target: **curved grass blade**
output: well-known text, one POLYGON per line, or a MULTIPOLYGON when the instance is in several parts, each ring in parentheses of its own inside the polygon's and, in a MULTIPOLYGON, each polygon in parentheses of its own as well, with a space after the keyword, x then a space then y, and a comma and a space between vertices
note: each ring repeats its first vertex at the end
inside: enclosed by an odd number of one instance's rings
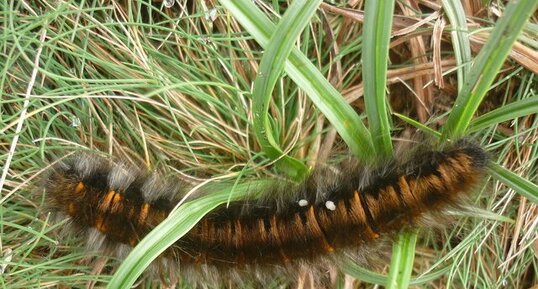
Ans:
POLYGON ((262 58, 258 75, 254 83, 253 96, 254 122, 254 128, 258 141, 261 145, 264 152, 273 160, 278 160, 277 167, 282 170, 286 170, 288 175, 296 179, 300 178, 306 175, 307 169, 303 163, 293 158, 283 154, 277 141, 274 139, 272 129, 270 125, 268 112, 273 90, 277 81, 284 69, 285 63, 293 47, 296 40, 307 25, 317 9, 321 1, 300 0, 295 0, 279 22, 271 38, 262 58))
MULTIPOLYGON (((381 285, 386 284, 388 279, 387 276, 369 270, 359 266, 349 260, 344 263, 343 270, 346 274, 351 276, 355 278, 369 283, 381 285)), ((429 283, 439 278, 449 272, 452 266, 447 266, 434 271, 433 271, 410 280, 409 285, 419 285, 429 283)))
MULTIPOLYGON (((301 89, 305 91, 317 108, 321 111, 334 127, 353 153, 360 159, 364 160, 368 160, 372 158, 373 145, 372 145, 370 133, 362 122, 357 114, 345 100, 341 95, 309 60, 309 59, 296 48, 293 48, 285 65, 285 70, 301 89)), ((254 38, 262 47, 268 47, 270 37, 275 31, 275 25, 249 0, 220 0, 220 2, 254 38)))
POLYGON ((507 105, 502 106, 479 117, 474 120, 469 128, 469 132, 475 132, 486 128, 493 125, 520 117, 532 114, 538 113, 538 96, 532 97, 516 101, 507 105))
POLYGON ((537 0, 521 0, 510 2, 504 12, 502 17, 498 20, 489 38, 478 55, 462 88, 460 91, 446 124, 443 128, 442 137, 443 140, 460 137, 464 135, 477 109, 491 85, 497 73, 503 64, 510 51, 513 44, 524 27, 528 19, 532 14, 538 4, 537 0))
POLYGON ((397 113, 393 113, 394 115, 409 124, 424 132, 425 132, 433 136, 438 139, 441 135, 441 133, 413 119, 401 114, 397 113))
POLYGON ((170 214, 167 219, 156 227, 145 237, 140 242, 131 252, 127 258, 122 263, 106 288, 112 289, 119 288, 130 288, 135 283, 137 279, 152 261, 189 231, 203 216, 218 206, 237 199, 246 195, 249 191, 260 191, 263 187, 267 185, 267 181, 260 181, 228 186, 224 187, 218 184, 210 185, 211 190, 216 192, 209 195, 184 204, 170 214))
POLYGON ((377 156, 392 156, 391 127, 387 110, 386 85, 389 46, 394 8, 394 0, 390 0, 374 1, 370 0, 365 2, 362 55, 364 90, 364 97, 370 132, 371 133, 375 151, 377 156))
POLYGON ((491 163, 489 166, 489 171, 492 176, 496 179, 500 181, 513 189, 521 195, 525 197, 534 203, 538 204, 538 186, 528 180, 521 177, 499 165, 500 164, 491 163))

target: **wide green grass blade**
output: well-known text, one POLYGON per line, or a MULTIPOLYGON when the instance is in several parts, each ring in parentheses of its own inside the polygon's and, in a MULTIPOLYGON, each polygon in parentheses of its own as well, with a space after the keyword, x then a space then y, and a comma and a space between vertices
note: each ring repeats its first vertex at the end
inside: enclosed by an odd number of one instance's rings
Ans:
POLYGON ((531 201, 538 204, 538 186, 526 179, 519 176, 512 172, 497 164, 493 163, 489 165, 489 171, 492 176, 496 179, 500 181, 531 201))
POLYGON ((538 2, 535 0, 522 0, 510 2, 504 12, 502 17, 498 20, 488 40, 479 53, 463 86, 459 93, 452 111, 443 130, 442 139, 458 138, 464 135, 477 109, 491 85, 497 73, 503 64, 510 51, 513 44, 536 8, 538 2))
POLYGON ((132 251, 129 255, 122 263, 106 288, 112 289, 119 288, 130 288, 135 283, 137 279, 152 261, 189 231, 203 216, 218 206, 237 199, 245 195, 250 191, 260 191, 267 185, 267 181, 258 181, 223 187, 218 185, 211 186, 214 193, 209 195, 184 204, 170 214, 167 219, 152 230, 132 251))
POLYGON ((303 163, 289 156, 284 155, 277 140, 275 140, 269 119, 269 106, 272 96, 273 89, 284 69, 285 63, 293 47, 296 40, 307 25, 322 1, 296 0, 291 5, 277 25, 275 32, 271 38, 262 58, 258 75, 254 83, 253 95, 254 125, 254 130, 263 151, 273 160, 278 160, 277 164, 280 169, 286 171, 288 175, 296 179, 300 178, 306 175, 307 169, 303 163))
POLYGON ((364 98, 370 131, 377 156, 382 156, 387 157, 392 155, 391 127, 387 110, 386 85, 388 58, 388 54, 394 8, 394 0, 388 0, 374 1, 370 0, 365 2, 365 11, 362 53, 364 92, 364 98))
POLYGON ((452 27, 452 43, 455 56, 456 57, 457 67, 458 91, 461 91, 461 89, 469 72, 472 59, 471 52, 468 29, 466 21, 466 16, 461 0, 442 0, 443 8, 449 20, 452 27))
POLYGON ((532 114, 538 113, 538 96, 532 97, 516 101, 507 105, 502 106, 483 115, 473 120, 468 132, 476 132, 486 128, 493 125, 520 117, 532 114))
POLYGON ((393 243, 390 268, 388 277, 387 279, 386 288, 407 288, 411 279, 411 275, 413 267, 417 234, 416 232, 406 232, 401 234, 397 237, 397 241, 393 243))
MULTIPOLYGON (((293 48, 285 65, 285 69, 288 74, 300 88, 304 90, 316 106, 325 116, 335 128, 352 152, 361 159, 366 160, 372 158, 373 145, 372 145, 370 133, 362 122, 357 114, 339 93, 310 61, 307 57, 296 48, 293 48)), ((275 25, 249 0, 220 0, 220 2, 254 38, 262 47, 267 47, 271 36, 275 31, 275 25)))

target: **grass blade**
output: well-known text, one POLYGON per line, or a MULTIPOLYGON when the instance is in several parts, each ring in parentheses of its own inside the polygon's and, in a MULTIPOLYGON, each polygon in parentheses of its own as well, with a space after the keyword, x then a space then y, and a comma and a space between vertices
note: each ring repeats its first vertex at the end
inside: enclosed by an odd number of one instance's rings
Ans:
MULTIPOLYGON (((369 126, 375 151, 377 157, 390 157, 392 153, 391 126, 387 109, 386 86, 386 78, 388 62, 388 54, 395 1, 365 1, 365 8, 364 31, 363 36, 364 40, 362 57, 364 86, 364 97, 369 126)), ((399 241, 393 244, 393 248, 387 288, 405 288, 409 282, 414 258, 414 251, 416 240, 416 234, 403 234, 398 237, 399 241)))
POLYGON ((408 288, 413 267, 417 234, 416 232, 406 232, 399 235, 397 241, 393 243, 393 247, 391 259, 390 269, 386 285, 386 288, 408 288))
MULTIPOLYGON (((325 116, 335 128, 352 152, 361 159, 366 160, 371 158, 373 149, 370 133, 362 122, 357 114, 345 100, 310 61, 307 57, 296 48, 293 48, 285 65, 285 70, 298 86, 305 91, 316 106, 325 116)), ((249 0, 220 0, 220 2, 255 39, 262 47, 268 47, 270 37, 275 31, 275 25, 249 0)))
POLYGON ((413 126, 418 129, 435 137, 436 139, 440 138, 441 134, 437 131, 431 128, 426 125, 419 122, 411 118, 401 114, 397 113, 393 113, 396 117, 400 118, 403 121, 413 126))
POLYGON ((254 83, 253 96, 254 123, 254 128, 258 141, 261 145, 263 150, 271 159, 275 160, 280 159, 277 163, 278 167, 287 171, 288 175, 296 179, 306 175, 307 170, 306 166, 299 161, 286 155, 284 157, 280 146, 273 136, 273 131, 270 125, 268 112, 273 90, 277 81, 284 69, 285 63, 293 47, 296 40, 307 25, 322 1, 295 0, 279 22, 273 35, 262 58, 258 75, 254 83))
POLYGON ((537 6, 537 1, 533 0, 523 0, 519 1, 514 1, 509 3, 503 15, 497 22, 488 40, 478 55, 464 84, 457 98, 453 109, 443 129, 442 139, 456 138, 464 135, 478 107, 508 55, 513 44, 524 27, 526 22, 537 6))
POLYGON ((135 283, 137 279, 152 261, 189 231, 203 216, 218 206, 237 199, 244 195, 253 188, 259 189, 267 184, 263 181, 253 182, 228 186, 223 188, 216 184, 214 189, 215 193, 184 204, 174 211, 160 224, 156 227, 134 248, 115 273, 107 287, 108 289, 121 288, 130 288, 135 283))
POLYGON ((489 171, 492 176, 496 179, 500 181, 513 189, 521 195, 525 197, 534 203, 538 204, 538 186, 530 181, 519 176, 512 172, 497 164, 492 163, 489 167, 489 171))
POLYGON ((534 96, 529 98, 520 100, 498 108, 487 113, 477 118, 473 121, 469 130, 471 132, 476 132, 496 124, 523 116, 538 113, 538 96, 534 96))
POLYGON ((388 53, 394 8, 394 0, 386 1, 365 1, 365 12, 362 53, 364 92, 364 97, 370 132, 377 156, 390 156, 392 153, 391 131, 385 93, 386 89, 386 77, 388 62, 388 53))
MULTIPOLYGON (((387 284, 388 278, 387 276, 376 272, 371 271, 360 266, 347 260, 344 264, 343 269, 346 274, 351 276, 359 280, 370 283, 380 285, 387 284)), ((409 285, 420 285, 429 283, 441 277, 446 274, 450 271, 451 266, 446 266, 434 271, 429 272, 416 278, 410 279, 409 285)))
POLYGON ((458 92, 460 91, 470 70, 470 65, 472 60, 468 29, 465 14, 461 1, 457 0, 442 0, 443 9, 448 17, 453 29, 451 33, 452 37, 453 47, 457 63, 458 92))

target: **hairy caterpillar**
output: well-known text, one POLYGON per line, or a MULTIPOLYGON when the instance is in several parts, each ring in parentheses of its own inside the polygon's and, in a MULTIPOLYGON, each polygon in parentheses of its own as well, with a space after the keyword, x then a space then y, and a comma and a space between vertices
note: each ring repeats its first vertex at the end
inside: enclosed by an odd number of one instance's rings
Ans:
MULTIPOLYGON (((320 263, 337 262, 338 256, 345 254, 364 264, 368 248, 404 229, 423 224, 427 218, 442 216, 446 208, 457 206, 481 182, 487 161, 487 154, 477 145, 464 139, 439 149, 420 149, 403 159, 394 159, 382 166, 370 168, 349 160, 336 168, 315 170, 302 184, 287 184, 266 194, 285 196, 280 198, 268 197, 259 201, 247 200, 220 207, 208 214, 191 231, 165 252, 161 261, 178 267, 179 271, 196 272, 201 279, 215 278, 215 272, 225 272, 227 276, 249 274, 256 276, 277 272, 286 272, 320 263)), ((108 250, 134 246, 154 227, 165 219, 176 203, 189 188, 180 182, 165 182, 155 175, 132 169, 89 154, 79 154, 53 167, 47 178, 45 187, 51 210, 67 215, 76 229, 92 235, 91 241, 108 250)))

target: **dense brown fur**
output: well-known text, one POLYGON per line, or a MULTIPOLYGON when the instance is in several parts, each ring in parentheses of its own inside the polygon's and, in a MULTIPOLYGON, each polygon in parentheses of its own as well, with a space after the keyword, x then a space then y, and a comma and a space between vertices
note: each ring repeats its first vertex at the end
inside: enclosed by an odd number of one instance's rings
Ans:
MULTIPOLYGON (((255 268, 277 265, 288 267, 298 261, 303 262, 326 256, 360 249, 382 236, 389 236, 403 229, 415 226, 423 220, 425 214, 441 214, 444 208, 455 205, 479 183, 483 175, 487 159, 483 149, 467 141, 460 141, 441 150, 427 150, 414 153, 405 161, 394 160, 380 168, 370 169, 356 165, 345 165, 339 170, 326 170, 322 173, 316 171, 301 185, 290 185, 285 189, 294 191, 284 201, 269 197, 259 202, 247 201, 235 203, 228 207, 222 206, 207 215, 186 235, 167 251, 168 258, 179 261, 180 265, 191 264, 195 267, 205 264, 219 268, 255 268)), ((189 189, 182 183, 164 185, 157 177, 112 164, 104 159, 85 154, 71 159, 55 167, 49 176, 45 187, 52 208, 68 215, 79 230, 97 229, 110 245, 120 243, 133 246, 168 215, 175 203, 189 189)), ((282 194, 281 189, 267 194, 282 194)))

